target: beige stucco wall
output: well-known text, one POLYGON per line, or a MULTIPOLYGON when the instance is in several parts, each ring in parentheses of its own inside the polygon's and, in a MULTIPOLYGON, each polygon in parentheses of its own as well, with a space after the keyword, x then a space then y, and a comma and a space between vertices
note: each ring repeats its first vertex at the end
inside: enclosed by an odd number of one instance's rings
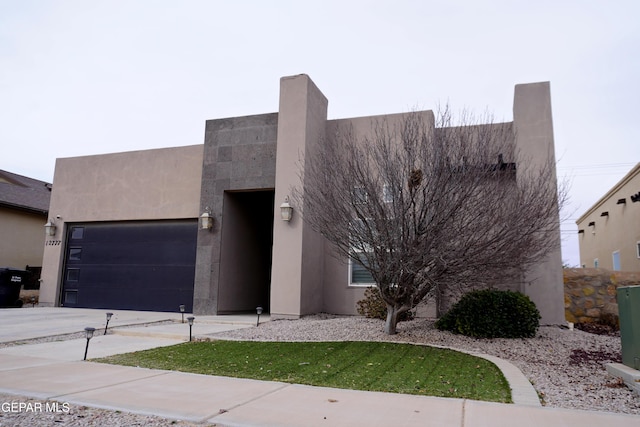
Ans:
POLYGON ((324 137, 328 101, 306 74, 281 78, 278 126, 278 140, 276 160, 276 175, 273 238, 273 248, 271 286, 271 315, 273 319, 282 318, 296 318, 302 315, 321 311, 322 307, 323 267, 324 261, 323 240, 305 224, 299 214, 294 213, 292 220, 288 222, 280 220, 280 205, 290 193, 292 188, 300 185, 298 173, 300 159, 307 155, 312 155, 314 150, 324 137))
MULTIPOLYGON (((549 82, 516 85, 514 96, 514 125, 505 122, 504 126, 513 126, 514 134, 514 151, 518 157, 516 160, 519 173, 534 171, 547 165, 548 160, 554 165, 554 145, 550 89, 549 82)), ((561 251, 559 245, 537 266, 527 271, 521 288, 537 305, 542 317, 541 324, 564 324, 564 306, 561 251)), ((327 255, 325 259, 325 273, 324 307, 327 312, 346 314, 355 314, 355 303, 363 297, 364 288, 348 286, 348 267, 347 260, 337 260, 330 256, 330 246, 327 242, 327 255)), ((328 121, 327 132, 328 137, 334 135, 337 127, 352 126, 354 133, 360 136, 370 135, 376 121, 385 121, 390 126, 401 121, 405 117, 404 113, 382 116, 328 121)), ((433 113, 429 111, 421 112, 428 123, 434 123, 433 113)), ((557 187, 555 177, 548 185, 557 187)), ((559 214, 556 229, 559 237, 559 214)), ((433 314, 433 307, 429 307, 426 312, 433 314)))
MULTIPOLYGON (((514 128, 516 136, 516 146, 518 175, 541 168, 550 161, 555 166, 553 126, 550 87, 549 81, 540 83, 520 84, 515 87, 513 112, 514 116, 514 128)), ((541 314, 541 324, 564 324, 564 303, 561 250, 559 245, 536 267, 529 269, 525 274, 524 292, 533 300, 541 314)), ((559 217, 558 212, 556 229, 559 237, 560 233, 559 217)), ((547 185, 557 187, 554 169, 554 180, 547 185)))
POLYGON ((199 213, 203 145, 190 146, 57 159, 56 163, 49 214, 56 222, 57 234, 46 239, 44 249, 42 279, 40 294, 40 305, 57 305, 65 234, 68 224, 76 222, 174 219, 197 218, 199 213))
POLYGON ((64 222, 89 221, 111 221, 141 219, 193 218, 198 216, 203 145, 191 146, 57 159, 56 164, 50 208, 50 214, 54 217, 60 215, 64 222))
MULTIPOLYGON (((517 154, 518 169, 523 173, 543 167, 550 161, 554 164, 554 145, 550 90, 549 82, 516 85, 514 96, 514 150, 517 154)), ((559 245, 536 267, 526 272, 521 290, 531 297, 540 310, 543 324, 564 324, 564 308, 561 253, 559 245)), ((330 243, 325 242, 324 271, 323 310, 331 313, 348 314, 356 314, 356 302, 363 297, 364 287, 349 286, 347 260, 334 259, 330 243)), ((370 135, 376 123, 384 121, 391 127, 403 119, 406 114, 395 114, 383 116, 345 119, 328 121, 326 125, 326 135, 331 138, 339 128, 351 127, 356 135, 360 137, 370 135)), ((292 287, 289 295, 291 305, 301 296, 292 287)), ((429 111, 421 112, 427 122, 434 123, 433 113, 429 111)), ((276 201, 280 200, 278 190, 282 190, 283 182, 276 183, 276 201)), ((292 246, 297 251, 303 248, 291 240, 292 246)), ((547 184, 556 188, 555 173, 553 181, 547 184)), ((277 223, 274 227, 274 240, 279 227, 277 223)), ((556 228, 559 236, 559 214, 556 228)), ((277 251, 274 243, 274 265, 277 251)), ((279 127, 279 150, 281 150, 280 139, 281 132, 279 127)), ((433 313, 432 306, 426 312, 433 313)), ((302 224, 292 224, 301 228, 302 224)), ((508 123, 504 126, 512 126, 508 123)))
POLYGON ((632 202, 631 197, 640 191, 640 162, 619 182, 576 221, 579 231, 580 259, 581 264, 588 268, 595 267, 594 262, 597 258, 600 268, 613 270, 613 253, 618 250, 620 254, 620 271, 640 271, 640 259, 637 252, 637 246, 640 241, 640 202, 632 202), (618 204, 619 199, 625 199, 625 203, 618 204), (590 222, 595 222, 595 226, 588 226, 590 222), (602 216, 603 212, 608 212, 608 216, 602 216))
MULTIPOLYGON (((339 259, 334 256, 331 243, 325 240, 324 247, 325 252, 324 275, 324 288, 323 292, 324 306, 323 311, 336 314, 353 315, 357 314, 357 302, 364 297, 364 292, 367 286, 357 285, 349 286, 349 264, 347 259, 339 259)), ((377 125, 385 125, 392 129, 396 125, 401 125, 409 114, 419 114, 425 125, 434 127, 434 116, 431 110, 413 113, 404 113, 343 119, 329 120, 326 125, 326 134, 328 138, 334 137, 338 134, 343 134, 348 131, 352 131, 354 136, 359 139, 372 138, 377 125)))
POLYGON ((0 207, 0 247, 0 267, 9 267, 19 269, 25 269, 26 265, 33 266, 41 266, 43 255, 45 238, 44 227, 47 220, 46 216, 18 210, 0 207))

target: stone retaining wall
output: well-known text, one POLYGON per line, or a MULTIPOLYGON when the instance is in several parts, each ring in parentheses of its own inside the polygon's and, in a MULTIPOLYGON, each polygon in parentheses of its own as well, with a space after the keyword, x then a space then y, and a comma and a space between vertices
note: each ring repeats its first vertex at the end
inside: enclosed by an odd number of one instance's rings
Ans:
POLYGON ((623 286, 640 285, 640 272, 628 272, 610 271, 603 269, 587 269, 569 268, 563 270, 565 298, 565 317, 568 322, 581 323, 598 322, 605 316, 618 316, 618 306, 616 298, 617 288, 623 286))

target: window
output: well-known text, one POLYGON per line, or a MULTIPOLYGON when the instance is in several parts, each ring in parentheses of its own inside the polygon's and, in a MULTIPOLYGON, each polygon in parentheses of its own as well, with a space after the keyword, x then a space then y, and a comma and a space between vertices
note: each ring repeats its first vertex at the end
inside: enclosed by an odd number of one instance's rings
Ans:
POLYGON ((613 270, 616 271, 620 271, 621 269, 620 257, 620 253, 619 251, 615 251, 612 253, 613 265, 613 270))
POLYGON ((76 240, 83 239, 84 227, 72 227, 71 230, 71 239, 76 240))
MULTIPOLYGON (((349 259, 349 285, 369 285, 375 283, 369 271, 364 267, 368 265, 365 253, 365 251, 369 251, 372 249, 366 244, 363 248, 355 239, 350 242, 352 255, 349 259)), ((364 232, 364 223, 359 218, 351 221, 352 234, 359 235, 364 232)))
POLYGON ((79 261, 81 260, 82 248, 76 247, 71 247, 69 250, 69 256, 68 260, 71 261, 79 261))
MULTIPOLYGON (((353 203, 359 205, 368 203, 369 199, 369 194, 364 187, 353 187, 352 194, 353 203)), ((382 189, 382 201, 385 203, 389 203, 393 202, 393 193, 392 188, 389 184, 385 184, 382 189)))
POLYGON ((368 194, 364 188, 362 187, 354 187, 352 192, 352 196, 354 201, 354 204, 366 204, 368 201, 368 194))
POLYGON ((64 304, 77 304, 77 291, 65 291, 64 296, 64 304))
POLYGON ((72 281, 76 282, 80 279, 79 278, 80 269, 75 268, 73 269, 68 269, 67 271, 67 275, 66 280, 68 281, 72 281))
POLYGON ((599 268, 599 261, 598 259, 594 259, 594 268, 599 268))
POLYGON ((355 253, 351 259, 350 257, 349 268, 349 285, 365 285, 370 286, 375 283, 375 282, 371 274, 365 267, 367 263, 366 257, 361 253, 355 253))
POLYGON ((391 186, 387 184, 386 183, 383 187, 383 202, 385 203, 389 203, 393 202, 393 194, 391 186))

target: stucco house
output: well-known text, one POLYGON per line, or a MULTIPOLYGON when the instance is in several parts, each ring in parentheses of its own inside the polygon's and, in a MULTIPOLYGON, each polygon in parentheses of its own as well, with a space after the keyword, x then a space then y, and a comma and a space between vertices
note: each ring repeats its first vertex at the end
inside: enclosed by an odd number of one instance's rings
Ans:
POLYGON ((0 267, 6 267, 21 270, 29 270, 35 273, 33 279, 38 280, 43 257, 45 240, 43 227, 47 221, 48 210, 51 193, 51 184, 0 169, 0 267))
MULTIPOLYGON (((327 120, 328 100, 306 74, 281 78, 279 112, 206 121, 204 144, 172 148, 57 159, 50 210, 55 219, 56 232, 46 240, 40 304, 82 307, 176 311, 180 303, 196 314, 221 314, 255 310, 260 305, 270 312, 272 318, 295 318, 312 313, 356 314, 356 302, 363 297, 365 287, 348 261, 332 258, 329 243, 310 229, 295 210, 289 220, 281 219, 291 188, 299 183, 298 163, 305 153, 332 136, 332 130, 340 124, 351 124, 357 133, 371 132, 372 121, 382 119, 390 123, 404 119, 404 114, 327 120)), ((514 146, 531 160, 527 167, 537 167, 554 149, 549 83, 516 85, 514 100, 514 146)), ((519 288, 531 296, 541 310, 543 324, 564 323, 561 260, 559 248, 543 263, 526 274, 519 288)))
POLYGON ((617 271, 640 271, 640 163, 637 163, 631 170, 576 221, 578 228, 579 238, 580 260, 582 267, 592 268, 601 268, 617 271))

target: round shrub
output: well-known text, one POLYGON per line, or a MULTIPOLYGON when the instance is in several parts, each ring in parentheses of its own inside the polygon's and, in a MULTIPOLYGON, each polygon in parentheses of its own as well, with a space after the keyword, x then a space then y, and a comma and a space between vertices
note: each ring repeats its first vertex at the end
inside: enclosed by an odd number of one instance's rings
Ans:
MULTIPOLYGON (((386 319, 387 311, 386 304, 380 295, 380 293, 377 287, 370 287, 365 290, 364 299, 357 301, 357 312, 361 315, 368 318, 373 318, 385 320, 386 319)), ((399 315, 398 321, 403 321, 412 320, 414 316, 411 311, 406 311, 399 315)))
POLYGON ((539 326, 540 315, 534 303, 525 295, 518 292, 494 290, 480 290, 467 293, 443 316, 435 324, 436 328, 472 337, 483 338, 527 338, 534 337, 539 326))

